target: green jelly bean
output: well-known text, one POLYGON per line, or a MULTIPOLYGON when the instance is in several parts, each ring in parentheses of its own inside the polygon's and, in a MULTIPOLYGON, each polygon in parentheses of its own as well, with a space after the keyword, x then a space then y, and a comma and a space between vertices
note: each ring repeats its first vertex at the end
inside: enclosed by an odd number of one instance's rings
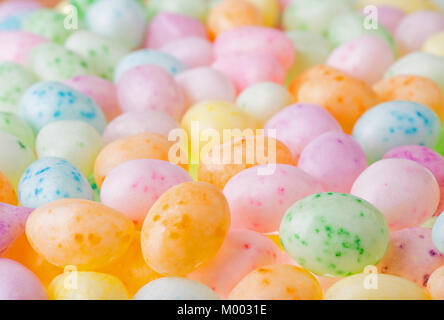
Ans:
POLYGON ((41 9, 43 10, 38 10, 30 14, 24 21, 22 26, 22 30, 38 34, 46 38, 55 43, 63 44, 67 38, 68 38, 72 31, 64 26, 65 15, 59 12, 53 10, 45 9, 41 9))
POLYGON ((12 113, 4 112, 0 112, 0 132, 4 132, 14 136, 20 139, 28 146, 33 150, 35 145, 35 137, 34 132, 27 122, 17 115, 12 113))

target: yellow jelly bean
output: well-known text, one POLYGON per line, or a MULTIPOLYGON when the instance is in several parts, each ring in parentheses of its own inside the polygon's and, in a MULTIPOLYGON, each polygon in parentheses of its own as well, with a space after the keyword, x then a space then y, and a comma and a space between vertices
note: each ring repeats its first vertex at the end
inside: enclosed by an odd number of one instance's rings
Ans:
POLYGON ((444 57, 444 31, 433 35, 427 39, 423 46, 422 51, 444 57))
POLYGON ((279 1, 277 0, 249 0, 247 1, 255 5, 260 11, 262 15, 263 19, 264 25, 269 27, 273 27, 277 25, 279 21, 280 10, 279 5, 279 1))

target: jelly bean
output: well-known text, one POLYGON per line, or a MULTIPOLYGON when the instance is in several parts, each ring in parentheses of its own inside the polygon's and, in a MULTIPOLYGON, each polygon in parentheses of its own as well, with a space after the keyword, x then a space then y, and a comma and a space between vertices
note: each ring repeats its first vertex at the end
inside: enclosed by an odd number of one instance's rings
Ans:
POLYGON ((366 201, 352 195, 335 193, 321 193, 306 198, 295 203, 287 212, 282 220, 279 235, 286 252, 302 266, 308 270, 318 275, 334 277, 351 275, 363 271, 365 267, 376 263, 385 255, 389 241, 389 231, 386 219, 376 208, 366 201))
POLYGON ((4 252, 20 235, 24 233, 26 220, 33 209, 18 207, 4 203, 0 203, 0 222, 3 227, 0 231, 1 238, 0 243, 0 254, 4 253, 4 252))
POLYGON ((425 291, 414 283, 410 281, 396 276, 383 274, 368 274, 364 273, 345 278, 334 284, 326 293, 324 297, 325 300, 429 300, 429 298, 425 291))
POLYGON ((197 182, 185 182, 169 189, 154 203, 145 219, 142 230, 142 250, 145 260, 151 268, 162 274, 172 276, 186 275, 214 257, 220 248, 227 234, 230 223, 230 213, 227 201, 220 190, 210 184, 197 182))
POLYGON ((420 145, 433 148, 438 141, 440 130, 440 121, 437 115, 431 110, 425 106, 414 102, 402 101, 393 101, 380 104, 369 110, 357 121, 353 130, 353 136, 363 148, 370 163, 381 159, 386 152, 393 148, 404 145, 420 145))
POLYGON ((26 65, 28 57, 34 48, 40 44, 47 42, 47 39, 35 34, 21 31, 2 31, 0 34, 0 61, 5 61, 14 62, 22 65, 26 65))
POLYGON ((35 141, 35 136, 33 131, 26 121, 21 118, 17 115, 10 113, 4 112, 0 112, 0 131, 10 134, 17 137, 25 143, 32 150, 34 149, 35 141))
POLYGON ((24 22, 31 14, 33 10, 29 10, 31 11, 24 11, 16 15, 9 16, 6 18, 2 20, 0 20, 0 29, 1 31, 10 30, 21 30, 23 27, 24 22))
POLYGON ((279 22, 280 14, 279 1, 277 0, 249 0, 247 1, 253 4, 260 10, 263 20, 264 25, 270 27, 275 27, 279 22))
POLYGON ((160 135, 149 133, 142 133, 137 135, 127 137, 116 140, 103 148, 96 159, 94 169, 94 175, 96 183, 100 187, 109 172, 120 164, 129 160, 144 159, 155 159, 168 161, 168 153, 172 143, 168 141, 168 139, 160 135))
POLYGON ((3 111, 15 113, 18 111, 17 105, 18 105, 20 98, 26 89, 36 82, 35 76, 20 65, 10 62, 2 62, 0 65, 0 110, 3 111))
POLYGON ((310 175, 322 184, 324 191, 348 193, 357 177, 367 168, 367 160, 364 152, 358 143, 351 137, 343 133, 334 131, 323 134, 312 141, 303 149, 299 160, 298 167, 310 175))
POLYGON ((211 65, 214 61, 213 46, 211 42, 205 39, 198 37, 186 37, 169 42, 161 47, 159 50, 168 54, 174 57, 185 64, 187 67, 194 68, 211 65))
POLYGON ((444 284, 444 266, 441 266, 432 273, 427 283, 427 290, 430 296, 433 300, 444 300, 443 290, 444 284))
POLYGON ((351 193, 370 202, 384 214, 392 232, 404 228, 419 226, 433 216, 438 205, 440 197, 439 185, 431 172, 423 166, 413 161, 404 159, 385 159, 375 163, 365 170, 355 181, 352 188, 351 193))
POLYGON ((66 272, 56 277, 51 283, 48 289, 48 295, 51 300, 128 300, 129 296, 126 288, 119 279, 111 275, 95 272, 75 271, 73 272, 66 272))
POLYGON ((57 121, 46 125, 40 131, 37 137, 36 144, 36 152, 39 158, 48 157, 56 157, 66 159, 76 167, 87 178, 93 171, 94 163, 96 158, 102 147, 102 140, 100 134, 90 125, 81 121, 57 121))
POLYGON ((437 33, 429 37, 425 42, 422 48, 422 51, 439 56, 444 57, 444 30, 443 32, 437 33))
POLYGON ((27 89, 21 99, 19 106, 19 115, 28 122, 36 133, 45 126, 50 123, 62 120, 76 120, 83 121, 90 124, 102 134, 106 124, 106 120, 102 111, 92 99, 79 91, 75 90, 68 86, 58 82, 44 81, 36 84, 27 89))
POLYGON ((287 146, 291 152, 293 157, 294 163, 298 162, 301 152, 308 144, 311 141, 322 134, 330 131, 341 132, 342 130, 338 123, 329 112, 319 106, 311 104, 294 104, 284 109, 272 117, 265 125, 266 134, 270 130, 276 130, 276 138, 287 146))
POLYGON ((155 110, 164 112, 170 115, 177 120, 180 120, 185 112, 185 106, 183 96, 173 77, 166 71, 162 68, 154 65, 141 65, 133 68, 125 72, 119 80, 117 86, 117 93, 121 108, 124 112, 129 111, 134 111, 155 110))
POLYGON ((139 47, 143 40, 144 33, 146 28, 146 18, 141 5, 135 1, 131 0, 100 0, 91 5, 86 12, 85 20, 88 29, 93 32, 99 35, 116 40, 130 48, 134 48, 139 47))
POLYGON ((221 248, 214 258, 187 276, 192 279, 205 284, 217 292, 222 298, 226 298, 239 281, 256 268, 282 262, 282 255, 279 248, 273 242, 265 236, 257 232, 243 229, 232 229, 228 234, 221 248), (232 272, 226 273, 227 268, 232 272))
MULTIPOLYGON (((392 36, 395 35, 397 27, 406 14, 403 10, 393 6, 381 4, 383 5, 377 5, 378 22, 388 30, 392 36)), ((368 11, 364 9, 364 14, 368 14, 368 11)))
POLYGON ((109 123, 105 129, 103 136, 103 141, 105 145, 118 139, 142 133, 153 133, 167 137, 168 137, 171 131, 178 128, 179 125, 172 117, 165 113, 159 111, 149 110, 137 111, 127 112, 122 114, 109 123))
POLYGON ((218 295, 208 287, 196 281, 178 277, 163 277, 163 278, 152 281, 139 290, 133 299, 136 300, 219 300, 218 295))
POLYGON ((147 5, 148 18, 151 19, 159 13, 162 12, 168 12, 180 14, 198 19, 198 20, 205 21, 207 15, 208 7, 206 0, 172 0, 168 1, 158 0, 150 0, 147 5))
POLYGON ((389 68, 394 62, 394 56, 392 50, 386 42, 379 38, 374 36, 365 35, 344 43, 334 50, 329 57, 326 63, 329 66, 342 71, 371 85, 381 80, 389 68))
POLYGON ((441 214, 437 219, 433 227, 432 232, 432 237, 433 243, 439 251, 443 254, 444 252, 444 239, 442 231, 443 230, 443 226, 444 216, 441 214))
POLYGON ((322 290, 316 279, 307 271, 301 268, 295 266, 283 264, 284 265, 278 265, 262 267, 252 272, 239 282, 230 294, 229 298, 236 300, 322 300, 322 290))
POLYGON ((291 205, 297 201, 309 195, 323 191, 322 186, 313 178, 301 170, 293 166, 284 164, 276 164, 273 174, 267 175, 258 175, 258 166, 243 170, 229 180, 225 186, 223 192, 226 197, 230 207, 233 228, 243 229, 243 228, 263 233, 269 233, 276 232, 279 228, 282 218, 291 205), (249 189, 244 187, 247 185, 256 185, 255 189, 249 189))
POLYGON ((124 214, 133 221, 140 224, 143 222, 148 212, 156 201, 162 194, 175 185, 193 180, 185 170, 180 167, 162 160, 150 159, 138 159, 136 160, 128 161, 121 164, 109 172, 104 181, 101 188, 101 202, 106 205, 124 214))
POLYGON ((22 30, 33 33, 38 34, 51 41, 59 44, 63 44, 70 34, 71 34, 72 30, 64 27, 65 16, 57 11, 46 9, 41 9, 33 12, 23 21, 22 30))
POLYGON ((0 203, 4 203, 14 205, 16 205, 18 201, 17 196, 14 189, 12 185, 4 175, 0 172, 0 203))
POLYGON ((0 20, 2 20, 8 17, 19 13, 24 11, 40 9, 41 8, 41 4, 35 1, 31 0, 17 0, 15 1, 7 1, 0 4, 0 20))
POLYGON ((45 300, 48 298, 45 290, 38 278, 30 271, 19 263, 9 259, 0 258, 0 280, 2 284, 0 291, 0 300, 45 300))
POLYGON ((80 199, 63 199, 48 203, 33 211, 26 222, 26 235, 32 247, 42 256, 51 263, 57 266, 75 266, 80 269, 91 269, 103 267, 123 255, 128 248, 134 235, 134 224, 122 214, 99 203, 80 199))

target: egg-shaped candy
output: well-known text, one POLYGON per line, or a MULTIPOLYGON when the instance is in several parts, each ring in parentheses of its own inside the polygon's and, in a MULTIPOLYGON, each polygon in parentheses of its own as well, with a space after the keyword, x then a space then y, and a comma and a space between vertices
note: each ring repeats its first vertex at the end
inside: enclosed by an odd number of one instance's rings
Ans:
POLYGON ((442 31, 431 36, 426 40, 422 48, 422 51, 439 56, 444 57, 444 31, 442 31))
POLYGON ((289 106, 293 102, 293 98, 286 88, 278 84, 271 82, 261 82, 252 85, 243 90, 236 100, 236 103, 242 110, 250 115, 262 124, 264 123, 275 114, 285 107, 289 106))
POLYGON ((187 67, 192 68, 211 65, 214 61, 213 44, 209 40, 199 37, 185 37, 187 38, 182 38, 169 42, 162 46, 159 50, 168 54, 174 57, 185 64, 187 67))
POLYGON ((212 290, 203 284, 189 279, 177 277, 164 277, 150 282, 139 290, 134 297, 133 300, 219 300, 218 295, 212 290))
POLYGON ((377 265, 379 272, 398 276, 414 282, 419 286, 426 287, 428 281, 431 274, 444 263, 444 257, 434 245, 432 241, 432 230, 423 228, 407 228, 391 233, 390 238, 390 245, 384 257, 377 265))
POLYGON ((22 95, 30 86, 36 82, 36 79, 34 75, 20 65, 12 62, 2 62, 0 65, 0 110, 7 112, 16 113, 18 110, 18 104, 22 95))
POLYGON ((0 61, 5 61, 14 62, 24 66, 28 65, 27 64, 27 60, 29 55, 34 48, 40 44, 48 42, 48 40, 41 36, 32 33, 21 31, 4 31, 0 33, 0 49, 0 61))
POLYGON ((217 292, 222 298, 226 298, 235 285, 240 281, 249 273, 258 267, 280 263, 283 261, 279 247, 264 235, 253 231, 242 229, 232 229, 228 234, 221 248, 214 258, 187 276, 187 277, 205 284, 217 292), (225 271, 230 269, 230 274, 225 271))
POLYGON ((422 46, 429 36, 444 30, 444 15, 438 12, 429 10, 431 11, 420 11, 412 13, 404 17, 398 25, 395 37, 397 44, 403 54, 421 50, 422 46))
POLYGON ((103 148, 96 159, 94 167, 94 175, 96 183, 100 187, 109 172, 120 164, 129 160, 144 159, 155 159, 168 161, 168 156, 169 150, 172 144, 166 137, 157 134, 147 133, 142 133, 137 135, 125 137, 114 141, 103 148))
POLYGON ((440 197, 439 185, 431 172, 423 166, 413 161, 404 159, 385 159, 375 163, 366 169, 355 181, 352 188, 351 193, 370 202, 384 214, 392 231, 410 227, 415 227, 420 225, 433 216, 438 205, 440 197))
POLYGON ((388 78, 399 75, 415 75, 424 77, 430 79, 434 81, 440 86, 441 90, 444 90, 444 76, 442 71, 444 68, 444 57, 439 56, 432 54, 424 52, 415 52, 404 56, 395 62, 391 67, 386 74, 386 78, 388 78))
POLYGON ((48 289, 48 295, 51 300, 129 300, 129 295, 127 290, 121 281, 117 278, 111 275, 96 272, 76 271, 67 271, 53 279, 48 289))
POLYGON ((152 269, 162 274, 170 276, 178 276, 185 275, 193 271, 206 262, 213 258, 221 247, 230 227, 230 213, 227 201, 220 190, 210 184, 197 182, 185 182, 169 189, 154 203, 145 219, 142 230, 142 250, 145 260, 152 269))
POLYGON ((181 38, 192 37, 199 37, 204 39, 207 38, 207 31, 204 24, 197 19, 181 14, 164 11, 156 15, 150 23, 146 33, 144 46, 148 48, 159 49, 167 43, 181 38))
POLYGON ((22 140, 26 145, 30 147, 30 149, 34 149, 35 141, 35 135, 32 129, 27 122, 17 115, 12 113, 4 112, 0 112, 0 131, 13 135, 22 140))
MULTIPOLYGON (((395 35, 397 27, 404 17, 405 17, 406 13, 402 9, 381 3, 383 4, 377 5, 378 23, 385 27, 389 31, 391 35, 395 35)), ((366 16, 374 12, 364 7, 363 12, 366 16)))
POLYGON ((94 66, 94 71, 102 77, 108 80, 113 80, 114 68, 125 55, 129 53, 130 50, 125 46, 116 41, 89 31, 80 30, 75 32, 66 40, 65 45, 66 48, 77 54, 84 59, 90 66, 94 66))
POLYGON ((104 1, 102 0, 95 3, 89 7, 86 13, 85 20, 88 29, 93 32, 102 36, 113 39, 124 44, 130 48, 134 48, 139 47, 142 42, 144 36, 146 25, 146 18, 142 6, 135 1, 129 0, 112 0, 104 1))
POLYGON ((293 161, 289 149, 279 141, 273 138, 260 135, 254 136, 242 136, 233 138, 218 145, 213 146, 207 153, 202 148, 201 159, 198 170, 198 179, 212 184, 222 189, 231 178, 238 173, 248 168, 259 165, 264 165, 263 167, 257 168, 256 172, 260 175, 265 176, 273 173, 277 163, 292 165, 293 161))
POLYGON ((299 200, 309 195, 323 191, 322 186, 314 179, 309 175, 294 166, 283 164, 277 164, 272 173, 268 175, 262 175, 258 174, 258 167, 251 167, 240 172, 229 180, 225 186, 223 191, 231 208, 232 228, 247 229, 263 233, 269 233, 277 231, 283 216, 289 207, 299 200), (254 189, 244 188, 248 185, 256 185, 254 189))
POLYGON ((277 139, 285 144, 291 152, 293 157, 294 163, 298 162, 301 152, 308 144, 311 141, 324 133, 331 131, 342 132, 341 127, 331 114, 320 106, 311 104, 304 104, 300 103, 289 106, 280 111, 265 123, 265 135, 271 130, 275 131, 277 139))
POLYGON ((186 106, 189 107, 206 100, 212 100, 230 102, 235 102, 236 96, 236 90, 229 78, 222 73, 210 67, 200 67, 184 71, 175 78, 184 95, 186 106))
POLYGON ((302 266, 308 270, 318 275, 334 277, 348 276, 363 271, 366 266, 377 263, 384 255, 387 249, 389 241, 389 231, 386 219, 374 206, 362 199, 351 195, 339 193, 322 193, 307 197, 297 202, 289 209, 282 220, 279 233, 282 244, 286 252, 302 266))
POLYGON ((0 300, 47 300, 48 298, 47 294, 43 286, 37 277, 29 270, 20 264, 10 259, 0 258, 0 280, 2 284, 0 287, 0 300))
POLYGON ((439 116, 441 120, 444 120, 444 94, 439 86, 432 80, 420 76, 408 75, 400 75, 381 80, 374 87, 374 89, 378 95, 381 102, 384 102, 396 100, 413 101, 424 105, 433 110, 439 116))
POLYGON ((21 176, 28 166, 35 160, 35 156, 33 150, 28 147, 22 140, 8 133, 0 132, 0 171, 8 180, 16 191, 21 176))
POLYGON ((139 224, 143 223, 145 217, 155 202, 162 194, 175 185, 190 181, 192 181, 191 176, 184 169, 180 167, 165 161, 153 159, 139 159, 128 161, 121 164, 109 172, 102 185, 100 194, 102 203, 124 214, 133 221, 139 224))
POLYGON ((250 273, 238 283, 229 295, 229 299, 238 300, 322 300, 322 290, 320 285, 314 276, 304 269, 292 265, 284 264, 276 265, 261 267, 250 273))
POLYGON ((58 199, 69 198, 75 198, 93 200, 93 192, 87 180, 77 168, 67 161, 63 159, 54 157, 46 157, 35 161, 29 166, 21 177, 18 189, 19 195, 19 201, 22 206, 33 208, 37 208, 47 203, 58 199))
POLYGON ((187 69, 186 65, 180 61, 173 57, 163 52, 156 50, 144 49, 140 49, 142 50, 135 51, 123 57, 118 64, 115 69, 114 76, 114 82, 117 83, 125 72, 135 67, 145 65, 155 65, 161 67, 167 71, 174 76, 187 69))
POLYGON ((22 97, 19 106, 19 115, 29 123, 36 133, 44 126, 50 123, 62 120, 77 120, 86 122, 93 126, 98 132, 102 133, 106 124, 106 120, 104 114, 94 101, 86 95, 64 84, 57 82, 46 81, 37 83, 29 88, 22 97))
POLYGON ((433 226, 432 233, 432 237, 433 243, 440 252, 442 254, 444 254, 444 234, 443 229, 444 231, 444 215, 440 214, 442 215, 439 215, 434 225, 433 226))
POLYGON ((245 26, 259 26, 264 24, 264 20, 259 8, 249 1, 247 0, 225 0, 217 3, 212 7, 209 13, 207 22, 211 35, 215 37, 229 30, 245 26))
POLYGON ((253 4, 258 8, 261 13, 263 20, 264 25, 270 27, 276 27, 279 22, 280 16, 280 7, 279 0, 249 0, 247 1, 253 4))
POLYGON ((363 148, 369 162, 373 162, 381 159, 386 152, 393 148, 404 145, 420 145, 433 148, 438 141, 440 132, 440 121, 436 113, 427 107, 418 103, 406 101, 392 101, 380 104, 364 113, 356 123, 353 130, 353 137, 363 148))
POLYGON ((226 75, 232 82, 235 86, 238 92, 257 82, 274 82, 278 84, 284 84, 285 78, 285 71, 279 62, 272 54, 264 52, 245 52, 241 53, 234 53, 220 57, 213 63, 212 67, 226 75))
POLYGON ((90 75, 80 75, 64 81, 65 84, 89 96, 100 108, 109 122, 122 113, 118 100, 116 87, 113 83, 105 79, 90 75))
POLYGON ((332 131, 324 134, 313 140, 303 149, 298 165, 299 168, 307 173, 321 183, 325 191, 336 192, 343 192, 347 193, 350 191, 354 181, 367 167, 367 160, 364 152, 358 143, 351 137, 343 133, 332 131))
POLYGON ((121 108, 124 112, 131 111, 155 110, 164 112, 170 115, 177 120, 180 120, 185 112, 185 106, 183 96, 179 88, 170 74, 162 68, 154 65, 141 65, 133 68, 124 73, 117 83, 117 93, 121 108))
POLYGON ((89 65, 86 60, 63 46, 53 43, 43 43, 34 47, 30 53, 26 64, 29 69, 37 75, 40 79, 50 81, 61 81, 76 76, 76 75, 89 74, 93 73, 92 66, 89 65))
POLYGON ((80 199, 63 199, 48 203, 33 211, 26 222, 26 235, 32 247, 42 256, 52 264, 62 267, 72 265, 82 269, 90 270, 99 268, 109 264, 124 254, 129 247, 134 235, 134 224, 121 213, 96 202, 80 199))
POLYGON ((17 14, 21 12, 39 9, 43 6, 41 4, 33 0, 17 0, 15 1, 10 1, 2 2, 0 5, 0 20, 2 20, 8 17, 9 16, 17 14))
POLYGON ((443 290, 444 288, 444 266, 442 266, 438 268, 433 272, 428 280, 427 285, 427 290, 430 296, 433 300, 444 300, 443 290))
POLYGON ((187 16, 203 21, 205 21, 207 15, 208 7, 207 1, 203 0, 171 0, 167 1, 159 0, 150 0, 147 5, 148 18, 151 19, 159 13, 163 12, 167 12, 179 14, 187 16))
POLYGON ((368 35, 364 35, 342 44, 333 51, 325 64, 342 71, 371 85, 382 79, 389 68, 394 62, 394 55, 389 45, 383 40, 378 37, 368 35))
POLYGON ((126 112, 117 117, 106 126, 103 136, 103 141, 105 145, 118 139, 142 133, 153 133, 167 137, 168 137, 171 131, 178 128, 180 124, 169 115, 163 112, 151 110, 146 110, 144 111, 138 111, 126 112))
POLYGON ((429 300, 429 297, 423 289, 411 281, 396 276, 384 274, 376 274, 362 273, 348 277, 347 277, 339 281, 327 290, 324 297, 325 300, 429 300))
POLYGON ((14 205, 16 205, 18 200, 17 197, 16 193, 13 186, 12 185, 4 175, 0 172, 0 202, 3 203, 14 205))
POLYGON ((36 151, 39 158, 48 157, 56 157, 66 159, 82 172, 85 177, 88 177, 93 171, 94 164, 96 157, 100 151, 102 146, 102 140, 100 135, 95 128, 83 121, 77 121, 69 120, 67 121, 60 121, 49 123, 40 130, 36 142, 36 151))
POLYGON ((16 206, 4 203, 0 203, 0 223, 3 227, 0 230, 0 255, 2 255, 5 251, 18 237, 24 233, 26 220, 33 209, 22 207, 16 207, 16 206))
POLYGON ((54 10, 48 9, 40 9, 42 10, 37 10, 28 15, 23 22, 22 26, 22 30, 25 31, 30 32, 41 35, 51 41, 62 45, 72 32, 72 29, 66 28, 64 27, 65 15, 54 10))

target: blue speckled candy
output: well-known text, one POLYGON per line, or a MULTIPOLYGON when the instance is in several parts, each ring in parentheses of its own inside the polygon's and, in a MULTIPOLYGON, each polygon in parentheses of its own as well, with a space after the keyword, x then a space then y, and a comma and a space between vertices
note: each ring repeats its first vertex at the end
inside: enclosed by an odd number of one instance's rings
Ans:
POLYGON ((183 71, 187 68, 184 64, 175 58, 167 54, 160 51, 153 50, 147 49, 143 49, 131 53, 127 55, 120 61, 115 70, 114 80, 117 83, 123 73, 132 68, 141 65, 156 65, 163 68, 174 76, 183 71))
POLYGON ((66 160, 54 157, 47 157, 35 161, 25 171, 20 180, 18 189, 19 193, 19 202, 21 206, 32 208, 37 208, 49 202, 60 199, 69 198, 93 200, 94 196, 93 191, 87 179, 81 174, 79 170, 66 160))
POLYGON ((58 82, 40 82, 30 87, 24 94, 19 105, 19 115, 27 121, 37 133, 43 126, 49 123, 62 120, 77 120, 86 122, 94 127, 102 134, 106 125, 106 120, 104 114, 94 101, 84 94, 75 90, 68 86, 58 82))
POLYGON ((419 145, 434 148, 438 141, 441 128, 439 119, 435 112, 423 105, 414 102, 402 101, 392 101, 378 105, 364 113, 354 126, 353 135, 355 139, 363 148, 369 162, 373 162, 382 158, 386 152, 393 148, 405 145, 419 145))
POLYGON ((436 220, 433 226, 432 233, 432 240, 437 249, 443 254, 444 254, 444 214, 441 214, 436 220))

